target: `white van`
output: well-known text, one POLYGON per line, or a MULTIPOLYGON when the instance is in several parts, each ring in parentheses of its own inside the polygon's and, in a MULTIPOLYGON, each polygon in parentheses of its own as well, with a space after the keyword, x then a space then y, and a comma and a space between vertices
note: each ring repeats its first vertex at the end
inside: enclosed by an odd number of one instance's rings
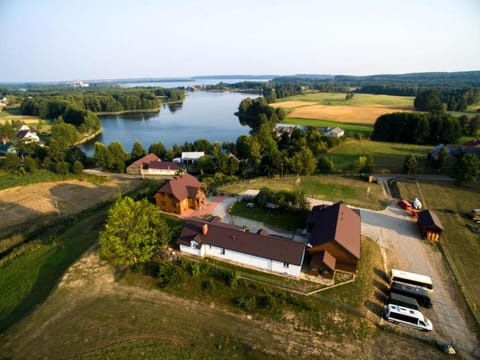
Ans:
POLYGON ((423 315, 420 311, 412 309, 407 308, 399 305, 388 304, 387 309, 385 316, 386 319, 394 323, 401 323, 406 324, 425 331, 429 331, 433 330, 433 327, 431 321, 423 315))

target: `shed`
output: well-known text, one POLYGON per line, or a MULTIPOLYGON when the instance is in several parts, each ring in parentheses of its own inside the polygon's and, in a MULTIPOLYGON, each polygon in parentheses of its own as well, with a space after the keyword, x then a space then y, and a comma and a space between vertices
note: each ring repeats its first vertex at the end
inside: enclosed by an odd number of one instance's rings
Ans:
POLYGON ((421 234, 428 240, 432 242, 438 241, 441 234, 444 230, 443 226, 436 214, 429 210, 425 210, 418 213, 418 218, 417 223, 419 227, 421 234))

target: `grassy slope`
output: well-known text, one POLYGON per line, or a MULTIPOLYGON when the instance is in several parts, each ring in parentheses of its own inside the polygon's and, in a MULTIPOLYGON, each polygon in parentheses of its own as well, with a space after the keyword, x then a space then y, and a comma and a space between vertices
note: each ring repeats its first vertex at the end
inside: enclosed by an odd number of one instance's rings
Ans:
POLYGON ((342 122, 341 124, 335 121, 325 120, 310 119, 296 118, 287 118, 282 122, 285 123, 305 126, 322 127, 335 127, 339 126, 347 132, 360 134, 365 137, 369 137, 373 130, 373 126, 364 124, 344 123, 342 122))
MULTIPOLYGON (((475 208, 480 208, 480 184, 469 188, 459 188, 451 184, 420 182, 420 187, 425 207, 431 209, 437 214, 446 230, 440 240, 440 244, 452 261, 456 270, 455 275, 459 281, 461 289, 465 294, 468 302, 480 324, 480 272, 476 271, 480 257, 480 234, 473 233, 464 225, 473 222, 466 214, 475 208)), ((398 183, 400 193, 403 198, 412 198, 419 193, 416 183, 402 181, 398 183)))
POLYGON ((2 294, 9 294, 0 298, 0 332, 21 318, 35 306, 43 302, 47 297, 67 268, 90 246, 96 241, 100 228, 106 217, 107 208, 105 207, 86 218, 76 223, 58 238, 54 239, 40 248, 28 254, 17 259, 0 270, 0 288, 2 294))

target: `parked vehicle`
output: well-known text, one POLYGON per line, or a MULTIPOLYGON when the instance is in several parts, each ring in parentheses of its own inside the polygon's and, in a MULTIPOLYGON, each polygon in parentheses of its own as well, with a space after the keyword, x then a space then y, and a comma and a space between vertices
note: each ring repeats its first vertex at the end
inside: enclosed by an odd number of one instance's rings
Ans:
POLYGON ((428 308, 432 308, 432 303, 428 291, 421 287, 406 284, 395 281, 391 283, 390 290, 390 294, 394 293, 406 296, 413 298, 423 307, 428 308))
POLYGON ((429 276, 405 271, 396 269, 392 269, 390 276, 390 282, 394 282, 394 281, 425 288, 430 294, 433 293, 433 285, 432 280, 429 276))
POLYGON ((398 305, 389 304, 386 311, 385 318, 389 321, 395 323, 400 323, 408 325, 424 331, 432 331, 433 327, 431 321, 423 315, 420 311, 406 308, 398 305))
POLYGON ((397 305, 416 310, 419 310, 419 305, 416 299, 411 297, 399 294, 394 292, 390 292, 388 300, 388 304, 390 304, 397 305))

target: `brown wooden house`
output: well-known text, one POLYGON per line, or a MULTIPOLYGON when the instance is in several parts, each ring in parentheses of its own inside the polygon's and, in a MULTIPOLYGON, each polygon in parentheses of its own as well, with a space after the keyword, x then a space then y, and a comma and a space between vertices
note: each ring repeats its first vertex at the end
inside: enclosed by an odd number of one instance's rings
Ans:
POLYGON ((128 174, 135 175, 139 175, 141 174, 143 169, 147 168, 150 163, 155 162, 162 162, 156 154, 150 153, 139 159, 135 161, 126 168, 127 175, 128 174))
POLYGON ((154 196, 157 206, 163 211, 174 213, 182 215, 189 208, 198 210, 204 207, 206 203, 206 196, 201 183, 192 175, 186 173, 175 177, 164 184, 154 196))
POLYGON ((327 278, 332 278, 336 270, 341 270, 352 273, 356 272, 358 260, 360 259, 360 251, 361 221, 359 211, 351 209, 341 202, 328 206, 314 206, 307 219, 307 226, 310 233, 310 238, 307 250, 309 257, 309 273, 312 275, 321 275, 327 278))

